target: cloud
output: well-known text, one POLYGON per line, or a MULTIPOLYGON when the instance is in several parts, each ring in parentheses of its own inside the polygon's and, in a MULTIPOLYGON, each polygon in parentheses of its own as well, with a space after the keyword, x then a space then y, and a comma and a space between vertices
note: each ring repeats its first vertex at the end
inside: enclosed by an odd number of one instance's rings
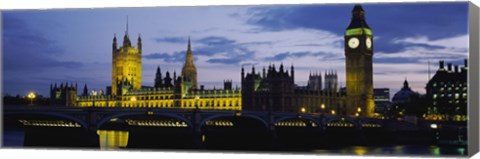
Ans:
POLYGON ((152 53, 144 55, 143 58, 150 59, 148 60, 160 59, 166 62, 171 63, 181 62, 185 61, 185 52, 187 51, 176 51, 178 52, 170 53, 152 53))
POLYGON ((3 41, 3 61, 4 71, 8 72, 12 71, 25 72, 36 72, 58 67, 63 68, 75 68, 82 67, 84 63, 68 60, 58 60, 57 56, 64 53, 63 49, 56 45, 56 41, 46 38, 44 34, 33 29, 22 20, 8 14, 3 15, 4 26, 2 35, 3 41))
MULTIPOLYGON (((366 19, 374 34, 374 49, 381 52, 395 52, 404 50, 409 45, 399 45, 394 42, 395 39, 400 38, 412 37, 420 35, 426 36, 433 40, 449 37, 467 34, 468 3, 464 2, 452 2, 450 3, 441 3, 389 4, 366 4, 362 5, 365 11, 366 19), (375 36, 381 36, 383 40, 375 40, 375 36)), ((339 35, 343 35, 351 17, 351 11, 353 5, 336 4, 334 5, 303 5, 274 7, 268 6, 257 7, 251 8, 247 14, 243 15, 236 14, 232 17, 244 19, 246 24, 257 26, 250 31, 256 33, 268 31, 279 31, 297 29, 302 28, 306 29, 323 30, 329 31, 339 35)))
POLYGON ((237 15, 233 16, 236 17, 247 18, 246 22, 247 24, 259 26, 259 27, 252 30, 253 32, 260 31, 277 31, 295 29, 300 28, 315 29, 319 29, 326 30, 339 33, 345 26, 340 29, 336 23, 345 23, 344 19, 348 18, 349 13, 344 11, 351 6, 343 5, 300 5, 302 6, 297 6, 255 7, 250 9, 247 15, 241 16, 237 15), (314 20, 313 18, 318 19, 320 20, 314 20), (324 16, 328 15, 328 17, 324 16))
POLYGON ((205 56, 209 57, 206 62, 214 64, 233 64, 235 65, 240 63, 245 60, 250 59, 256 54, 248 48, 248 44, 243 43, 239 43, 236 41, 225 37, 215 36, 208 36, 194 41, 199 42, 200 46, 196 47, 193 53, 198 56, 205 56))
POLYGON ((312 55, 312 53, 310 52, 282 52, 284 53, 279 53, 272 57, 268 57, 264 58, 265 60, 270 61, 280 61, 284 60, 289 57, 293 57, 298 58, 303 57, 308 55, 312 55))
POLYGON ((233 65, 237 65, 253 57, 255 53, 245 48, 237 48, 230 51, 233 51, 229 53, 228 56, 221 58, 211 58, 206 61, 206 62, 214 64, 220 64, 233 65))
POLYGON ((424 36, 416 37, 410 37, 399 39, 394 40, 394 43, 401 45, 405 45, 405 47, 402 51, 394 52, 377 52, 374 56, 375 60, 379 61, 392 60, 396 59, 398 60, 403 59, 407 62, 421 62, 425 63, 429 61, 435 61, 448 59, 453 60, 460 60, 468 57, 468 34, 456 36, 433 40, 428 37, 424 36))
POLYGON ((183 43, 181 44, 187 43, 187 38, 181 37, 166 37, 162 38, 154 38, 154 41, 159 42, 175 43, 183 43))
POLYGON ((212 36, 208 36, 210 37, 205 37, 198 40, 195 40, 198 42, 202 44, 204 44, 208 46, 212 46, 229 45, 234 44, 235 42, 234 40, 228 39, 224 37, 212 36))

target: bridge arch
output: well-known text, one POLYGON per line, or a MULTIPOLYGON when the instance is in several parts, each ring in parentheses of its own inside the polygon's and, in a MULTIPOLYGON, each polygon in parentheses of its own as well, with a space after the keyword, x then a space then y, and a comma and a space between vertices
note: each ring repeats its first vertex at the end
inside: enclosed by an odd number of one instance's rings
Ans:
POLYGON ((30 117, 26 117, 28 118, 33 118, 30 116, 34 115, 37 115, 45 117, 54 117, 61 118, 73 121, 79 124, 83 129, 88 130, 88 123, 85 121, 79 118, 69 115, 60 113, 44 112, 6 112, 4 113, 5 117, 11 116, 22 115, 26 115, 30 117))
POLYGON ((282 117, 275 120, 273 124, 276 124, 280 122, 292 119, 295 120, 305 120, 315 123, 317 127, 321 127, 322 126, 321 122, 318 121, 311 117, 305 117, 301 116, 303 117, 293 116, 285 116, 287 117, 282 117))
POLYGON ((216 114, 218 115, 213 115, 205 118, 201 120, 199 124, 201 128, 203 126, 204 126, 207 121, 214 119, 225 117, 244 117, 257 120, 258 121, 262 123, 265 127, 266 128, 268 128, 269 125, 268 125, 267 121, 266 121, 263 119, 257 116, 249 115, 244 115, 238 116, 230 114, 216 114))
POLYGON ((359 125, 363 127, 383 127, 384 125, 383 121, 378 120, 380 119, 376 119, 364 118, 366 119, 362 119, 359 121, 359 125))
MULTIPOLYGON (((145 115, 145 112, 130 112, 128 113, 124 113, 107 116, 103 118, 99 121, 97 123, 97 129, 98 129, 104 124, 110 121, 111 119, 125 117, 139 115, 145 115)), ((180 120, 186 123, 187 123, 188 127, 191 128, 192 128, 192 122, 184 117, 180 115, 168 113, 155 113, 147 116, 171 117, 169 118, 171 118, 180 120)))
POLYGON ((325 119, 323 124, 326 126, 329 126, 330 123, 343 122, 349 123, 354 125, 352 126, 355 128, 359 128, 361 125, 360 126, 359 122, 352 118, 348 117, 342 117, 334 116, 330 116, 325 119))

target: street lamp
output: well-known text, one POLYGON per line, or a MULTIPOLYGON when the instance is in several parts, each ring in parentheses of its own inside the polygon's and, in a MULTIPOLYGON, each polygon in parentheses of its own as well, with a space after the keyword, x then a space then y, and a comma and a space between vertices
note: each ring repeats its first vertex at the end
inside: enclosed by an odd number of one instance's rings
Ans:
POLYGON ((35 93, 33 92, 29 92, 27 96, 27 98, 29 98, 31 102, 30 101, 30 105, 33 105, 33 101, 36 97, 35 93))
POLYGON ((354 115, 358 117, 360 114, 362 110, 361 107, 358 107, 357 109, 357 113, 354 115))
POLYGON ((302 113, 305 113, 306 112, 306 108, 304 107, 302 107, 301 110, 302 113))
POLYGON ((336 114, 335 110, 331 110, 331 114, 334 115, 336 114))
POLYGON ((199 95, 195 96, 194 100, 195 99, 194 101, 195 103, 194 102, 195 108, 196 109, 198 110, 199 107, 198 106, 198 100, 201 98, 198 96, 199 95))

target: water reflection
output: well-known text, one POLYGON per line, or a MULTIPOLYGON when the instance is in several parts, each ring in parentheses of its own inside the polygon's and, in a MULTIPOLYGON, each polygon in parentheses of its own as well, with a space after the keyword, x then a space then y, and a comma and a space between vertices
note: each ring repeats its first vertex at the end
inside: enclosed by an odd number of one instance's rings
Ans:
MULTIPOLYGON (((426 145, 393 145, 389 146, 350 146, 332 147, 328 146, 324 148, 313 150, 305 150, 317 154, 330 154, 353 155, 386 155, 390 156, 415 155, 429 155, 436 156, 453 155, 457 156, 461 155, 465 156, 469 153, 465 146, 448 146, 426 145)), ((126 148, 129 144, 129 139, 133 139, 131 136, 133 132, 118 130, 97 130, 98 137, 99 145, 101 150, 116 150, 126 148)), ((12 129, 3 132, 3 146, 8 147, 20 147, 25 146, 24 143, 26 140, 24 130, 11 130, 12 129)), ((130 146, 135 143, 130 140, 130 146)), ((204 142, 208 137, 203 136, 204 142)), ((37 143, 37 145, 42 145, 42 143, 37 143)), ((143 145, 140 143, 140 149, 143 145)), ((288 149, 284 151, 289 151, 288 149)))
POLYGON ((128 142, 129 133, 128 131, 114 130, 98 130, 97 133, 99 136, 100 149, 103 150, 117 150, 121 148, 125 148, 127 146, 128 142))
POLYGON ((431 155, 432 154, 436 156, 439 156, 440 154, 440 147, 436 146, 430 146, 431 151, 431 155))
POLYGON ((457 150, 460 155, 466 155, 465 152, 465 148, 458 148, 457 150))
POLYGON ((354 155, 360 155, 358 156, 367 155, 386 155, 390 156, 391 155, 395 156, 410 155, 429 155, 436 156, 453 155, 457 156, 462 155, 467 155, 467 151, 466 151, 465 147, 449 146, 439 146, 431 145, 433 146, 410 145, 397 145, 395 146, 350 146, 340 147, 329 149, 330 148, 312 150, 316 154, 331 154, 354 155))
POLYGON ((354 148, 354 153, 357 155, 363 155, 367 152, 367 148, 366 147, 358 146, 354 146, 353 150, 354 148))

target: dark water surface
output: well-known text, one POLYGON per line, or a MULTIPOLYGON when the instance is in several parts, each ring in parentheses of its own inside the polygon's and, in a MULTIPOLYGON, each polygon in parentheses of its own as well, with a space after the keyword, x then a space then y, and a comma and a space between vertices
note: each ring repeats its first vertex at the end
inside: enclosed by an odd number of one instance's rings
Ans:
MULTIPOLYGON (((463 156, 467 155, 467 148, 464 146, 449 146, 427 145, 390 145, 388 146, 340 146, 332 147, 310 150, 289 150, 287 149, 276 152, 281 152, 306 153, 312 153, 321 155, 325 154, 346 155, 370 155, 393 156, 463 156)), ((23 147, 24 139, 24 132, 21 130, 11 130, 9 131, 5 131, 3 135, 3 146, 8 147, 23 147)), ((119 149, 114 147, 114 143, 104 143, 112 149, 119 149)))

